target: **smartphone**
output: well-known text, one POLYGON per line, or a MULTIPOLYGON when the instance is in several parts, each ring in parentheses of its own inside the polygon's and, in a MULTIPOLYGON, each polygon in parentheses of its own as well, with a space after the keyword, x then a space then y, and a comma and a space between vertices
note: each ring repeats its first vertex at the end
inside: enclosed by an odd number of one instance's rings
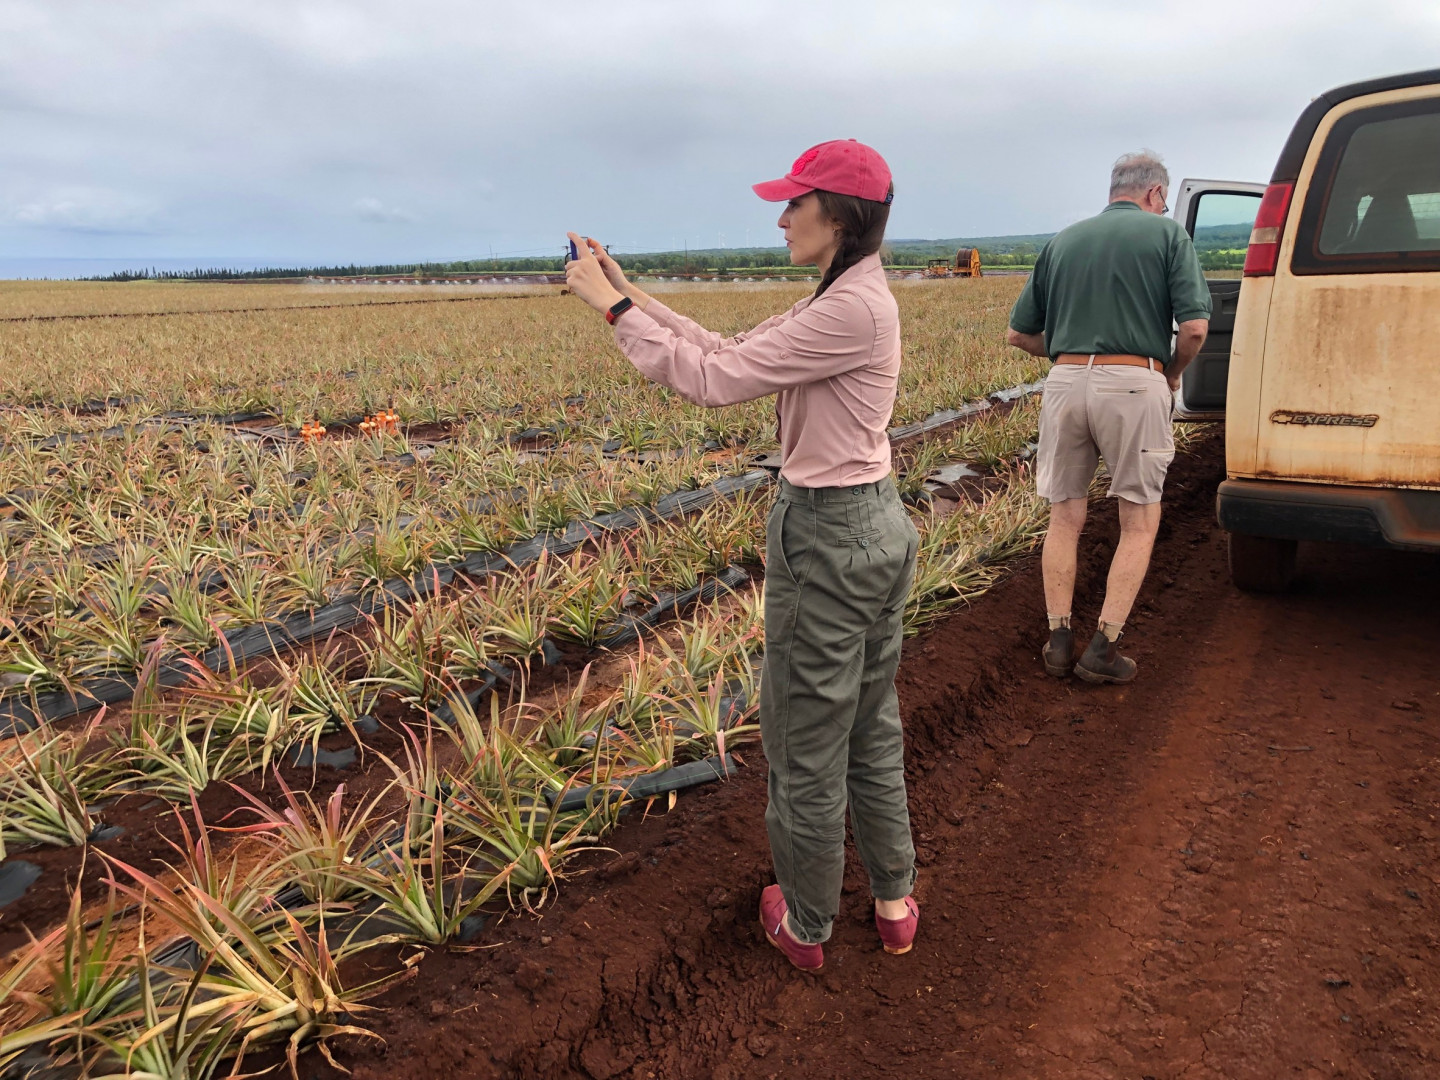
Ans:
POLYGON ((578 251, 574 241, 567 241, 569 250, 569 258, 572 262, 578 259, 578 251))

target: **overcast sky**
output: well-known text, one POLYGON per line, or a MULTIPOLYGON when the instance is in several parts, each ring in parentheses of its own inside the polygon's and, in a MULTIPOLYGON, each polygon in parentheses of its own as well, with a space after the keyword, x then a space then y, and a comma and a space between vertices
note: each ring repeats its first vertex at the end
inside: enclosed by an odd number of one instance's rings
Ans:
POLYGON ((776 208, 753 197, 749 184, 781 175, 809 144, 852 136, 879 148, 896 176, 891 238, 975 236, 1054 230, 1103 206, 1109 165, 1120 152, 1148 145, 1163 154, 1174 176, 1266 180, 1284 137, 1310 97, 1346 81, 1440 65, 1440 3, 1430 0, 1085 3, 723 0, 478 2, 330 0, 0 0, 0 263, 58 257, 302 263, 395 262, 557 252, 567 227, 596 236, 623 251, 777 243, 776 208))

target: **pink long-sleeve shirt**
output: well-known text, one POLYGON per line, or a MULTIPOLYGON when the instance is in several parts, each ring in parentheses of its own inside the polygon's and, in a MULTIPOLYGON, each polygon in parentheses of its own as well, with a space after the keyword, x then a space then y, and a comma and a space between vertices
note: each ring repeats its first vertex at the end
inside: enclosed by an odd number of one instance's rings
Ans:
POLYGON ((806 298, 787 311, 734 338, 723 338, 652 299, 645 309, 630 308, 615 321, 616 344, 639 371, 696 404, 714 407, 777 394, 783 477, 800 488, 837 487, 875 482, 890 474, 891 456, 887 431, 896 397, 901 356, 898 312, 878 255, 871 255, 844 271, 819 298, 806 298))

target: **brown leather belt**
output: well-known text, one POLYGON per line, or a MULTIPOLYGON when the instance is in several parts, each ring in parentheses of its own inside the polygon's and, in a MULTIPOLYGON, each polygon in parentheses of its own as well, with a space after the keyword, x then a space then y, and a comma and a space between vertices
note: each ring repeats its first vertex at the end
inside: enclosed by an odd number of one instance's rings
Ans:
POLYGON ((1096 365, 1116 365, 1146 367, 1163 372, 1163 364, 1150 358, 1132 354, 1093 354, 1059 354, 1055 359, 1055 364, 1072 364, 1087 365, 1092 362, 1096 365))

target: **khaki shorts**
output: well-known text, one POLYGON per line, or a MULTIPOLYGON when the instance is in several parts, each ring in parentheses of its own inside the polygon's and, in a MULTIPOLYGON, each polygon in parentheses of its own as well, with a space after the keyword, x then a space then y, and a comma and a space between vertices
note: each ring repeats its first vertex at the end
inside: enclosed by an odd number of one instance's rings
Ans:
POLYGON ((1086 497, 1100 457, 1104 459, 1112 481, 1107 494, 1145 505, 1161 500, 1165 476, 1175 453, 1172 430, 1172 396, 1163 372, 1137 366, 1056 364, 1046 378, 1040 417, 1036 480, 1039 494, 1052 503, 1086 497))

